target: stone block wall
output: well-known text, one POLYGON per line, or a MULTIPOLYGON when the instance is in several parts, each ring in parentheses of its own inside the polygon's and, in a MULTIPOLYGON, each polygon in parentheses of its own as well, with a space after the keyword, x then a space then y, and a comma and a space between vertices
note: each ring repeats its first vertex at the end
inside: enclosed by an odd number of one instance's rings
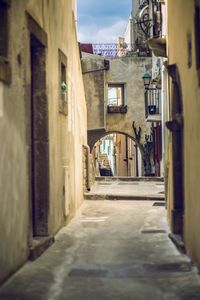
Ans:
POLYGON ((8 29, 7 33, 8 45, 8 52, 4 60, 0 56, 0 135, 1 139, 0 148, 1 163, 0 170, 0 189, 1 193, 0 214, 0 237, 1 241, 0 262, 0 283, 4 280, 28 259, 30 248, 36 235, 53 236, 76 211, 83 201, 82 154, 82 145, 87 144, 87 114, 79 52, 73 8, 75 2, 71 0, 50 1, 46 0, 10 0, 8 4, 8 29), (60 94, 60 69, 61 69, 59 56, 60 50, 66 56, 67 109, 64 114, 59 108, 60 94), (34 61, 38 65, 38 70, 33 71, 34 61), (3 61, 7 63, 9 67, 5 68, 3 61), (41 52, 45 55, 37 55, 37 51, 41 52), (45 72, 38 72, 39 67, 45 72), (33 84, 33 73, 36 79, 33 84), (34 227, 39 229, 34 232, 34 227))

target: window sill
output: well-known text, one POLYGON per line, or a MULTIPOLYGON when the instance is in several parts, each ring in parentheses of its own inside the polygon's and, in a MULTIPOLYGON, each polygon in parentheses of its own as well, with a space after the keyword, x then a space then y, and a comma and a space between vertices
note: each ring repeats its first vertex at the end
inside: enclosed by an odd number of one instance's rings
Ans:
POLYGON ((107 106, 107 113, 119 113, 123 114, 127 113, 127 105, 123 105, 121 106, 107 106))
POLYGON ((0 81, 1 81, 9 85, 11 82, 11 69, 9 61, 4 57, 0 57, 0 81))

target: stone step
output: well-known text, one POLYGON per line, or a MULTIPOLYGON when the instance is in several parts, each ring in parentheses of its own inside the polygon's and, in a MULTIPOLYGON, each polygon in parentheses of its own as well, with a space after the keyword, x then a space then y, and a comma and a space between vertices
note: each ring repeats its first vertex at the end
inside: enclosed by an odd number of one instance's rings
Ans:
POLYGON ((107 178, 109 177, 103 176, 98 176, 94 178, 96 179, 94 180, 99 181, 129 181, 127 182, 134 181, 139 181, 143 182, 142 181, 146 182, 150 181, 155 182, 163 182, 164 184, 164 178, 162 177, 135 177, 119 176, 114 176, 107 178))
POLYGON ((165 196, 163 195, 156 195, 158 194, 152 195, 134 195, 114 194, 103 194, 93 193, 89 192, 91 193, 84 193, 84 199, 87 200, 124 200, 138 200, 143 201, 141 200, 157 201, 165 201, 165 196))

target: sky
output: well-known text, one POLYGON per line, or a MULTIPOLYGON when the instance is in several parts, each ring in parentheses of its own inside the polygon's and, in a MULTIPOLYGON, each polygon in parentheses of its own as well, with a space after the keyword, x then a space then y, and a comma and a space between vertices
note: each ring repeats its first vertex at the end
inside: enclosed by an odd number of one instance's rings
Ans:
POLYGON ((118 37, 124 34, 125 28, 129 18, 131 11, 131 0, 77 0, 78 12, 78 38, 79 42, 86 43, 116 43, 118 37))

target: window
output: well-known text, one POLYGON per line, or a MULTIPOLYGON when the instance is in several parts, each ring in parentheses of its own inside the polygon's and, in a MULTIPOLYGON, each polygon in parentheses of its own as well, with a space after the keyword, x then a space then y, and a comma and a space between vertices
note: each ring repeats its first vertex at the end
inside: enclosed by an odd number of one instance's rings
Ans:
POLYGON ((61 83, 64 82, 66 83, 66 67, 61 61, 61 83))
POLYGON ((0 56, 2 56, 7 58, 8 52, 8 11, 9 1, 1 0, 0 1, 0 56))
POLYGON ((108 87, 108 101, 107 112, 110 113, 126 113, 127 111, 127 107, 124 102, 125 102, 124 91, 124 84, 109 84, 108 87))
POLYGON ((11 82, 11 73, 10 66, 8 62, 8 37, 9 39, 8 32, 8 9, 10 5, 10 1, 8 0, 0 0, 0 80, 8 84, 11 82))
POLYGON ((196 66, 198 74, 199 84, 200 87, 200 0, 196 0, 195 11, 195 31, 196 47, 196 66))
POLYGON ((122 85, 108 85, 108 106, 120 106, 124 105, 124 86, 122 85))
POLYGON ((59 49, 59 88, 59 112, 65 115, 69 114, 68 113, 68 100, 67 102, 68 97, 68 93, 67 76, 67 58, 65 54, 59 49))

